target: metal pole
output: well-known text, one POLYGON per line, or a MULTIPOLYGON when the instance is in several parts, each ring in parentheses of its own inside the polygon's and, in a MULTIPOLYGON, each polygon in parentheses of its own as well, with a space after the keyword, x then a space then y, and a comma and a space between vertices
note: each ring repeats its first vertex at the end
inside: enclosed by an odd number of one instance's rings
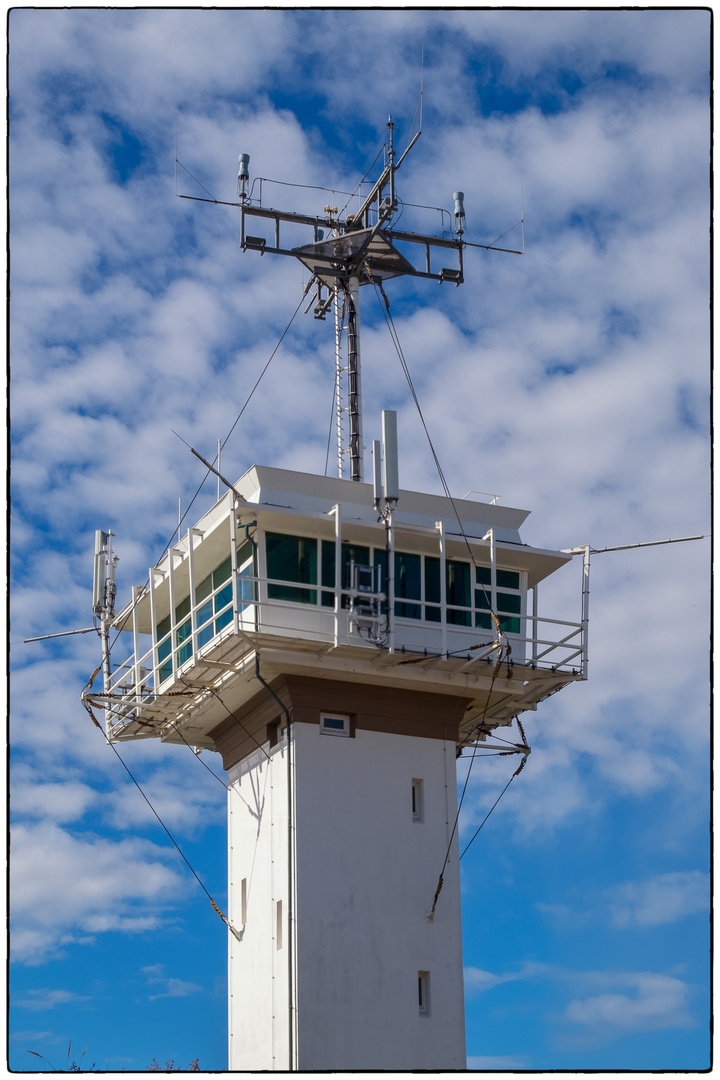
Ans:
POLYGON ((388 155, 390 176, 390 204, 391 212, 394 208, 395 204, 394 169, 394 158, 393 135, 394 125, 390 116, 387 124, 389 131, 389 151, 388 155))
POLYGON ((349 437, 352 481, 363 482, 363 447, 359 332, 359 311, 358 306, 359 280, 355 275, 349 278, 347 289, 348 307, 348 396, 350 431, 349 437))
MULTIPOLYGON (((109 633, 110 619, 103 613, 100 632, 102 648, 102 662, 104 686, 105 695, 110 693, 111 677, 109 641, 109 633)), ((108 741, 111 735, 111 700, 108 696, 105 711, 105 731, 108 741)))
POLYGON ((342 420, 343 409, 342 388, 342 328, 341 319, 340 290, 335 287, 334 296, 335 335, 336 359, 335 382, 337 444, 338 466, 338 477, 343 479, 343 448, 344 444, 342 420))
POLYGON ((394 542, 393 509, 391 505, 387 508, 387 538, 388 558, 387 581, 388 641, 388 654, 394 654, 395 612, 395 566, 394 559, 395 553, 394 542))

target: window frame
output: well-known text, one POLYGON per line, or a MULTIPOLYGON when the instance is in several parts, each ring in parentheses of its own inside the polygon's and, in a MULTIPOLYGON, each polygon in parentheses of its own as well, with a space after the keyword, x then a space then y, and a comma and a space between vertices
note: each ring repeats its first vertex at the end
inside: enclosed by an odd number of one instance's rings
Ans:
POLYGON ((340 714, 328 712, 321 712, 319 722, 319 730, 321 734, 338 737, 351 737, 353 734, 351 720, 350 716, 346 714, 340 714), (324 726, 327 720, 336 722, 338 721, 342 722, 342 728, 324 726))
MULTIPOLYGON (((335 541, 286 533, 264 532, 268 602, 296 603, 329 611, 335 607, 335 541), (271 578, 268 562, 268 539, 282 537, 315 546, 304 572, 305 580, 271 578)), ((443 560, 440 556, 414 551, 394 550, 394 594, 391 599, 395 618, 406 625, 422 624, 435 629, 442 625, 442 615, 440 570, 443 560)), ((490 615, 491 577, 491 566, 449 556, 445 558, 445 625, 450 628, 494 630, 494 624, 490 615)), ((495 580, 496 613, 504 632, 520 635, 527 616, 527 570, 496 567, 495 580)), ((342 541, 341 609, 349 608, 350 568, 352 564, 381 568, 380 591, 387 590, 387 553, 385 548, 348 541, 342 541)), ((386 599, 381 605, 382 614, 388 610, 386 599)))

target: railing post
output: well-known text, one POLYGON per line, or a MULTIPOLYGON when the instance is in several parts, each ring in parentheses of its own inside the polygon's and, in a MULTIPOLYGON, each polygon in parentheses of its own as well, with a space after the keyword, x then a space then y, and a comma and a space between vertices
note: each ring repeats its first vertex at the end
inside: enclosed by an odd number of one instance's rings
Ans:
POLYGON ((443 656, 447 658, 448 646, 447 615, 447 588, 446 565, 446 547, 443 521, 438 521, 435 526, 439 534, 440 576, 441 631, 441 648, 443 656))
POLYGON ((239 619, 238 582, 237 547, 237 533, 236 510, 237 498, 233 493, 230 515, 230 530, 231 564, 232 600, 233 626, 236 633, 240 627, 239 619))
POLYGON ((133 678, 136 702, 140 702, 141 698, 139 654, 139 635, 137 621, 137 610, 139 598, 143 591, 143 587, 132 586, 133 639, 133 678))
POLYGON ((488 532, 490 544, 490 559, 491 563, 490 567, 491 589, 491 608, 499 623, 497 596, 497 573, 496 554, 495 535, 494 528, 491 527, 488 532))
POLYGON ((155 578, 156 568, 152 567, 148 571, 149 583, 149 599, 152 643, 152 680, 154 692, 157 694, 159 683, 158 642, 155 596, 155 578))
POLYGON ((194 557, 193 542, 196 529, 189 528, 187 534, 188 556, 189 598, 191 633, 191 653, 192 657, 196 657, 198 648, 197 643, 197 619, 195 605, 195 590, 194 557))
POLYGON ((537 660, 538 644, 538 586, 537 584, 531 589, 532 595, 532 660, 534 664, 537 660))
POLYGON ((176 554, 178 554, 177 549, 171 547, 168 551, 168 575, 170 614, 170 651, 171 675, 174 677, 178 669, 177 645, 176 640, 176 602, 174 580, 174 562, 176 554))
MULTIPOLYGON (((337 649, 339 642, 342 580, 342 544, 340 510, 339 502, 330 510, 335 516, 335 575, 334 622, 334 645, 337 649)), ((322 586, 322 574, 320 574, 321 584, 322 586)))

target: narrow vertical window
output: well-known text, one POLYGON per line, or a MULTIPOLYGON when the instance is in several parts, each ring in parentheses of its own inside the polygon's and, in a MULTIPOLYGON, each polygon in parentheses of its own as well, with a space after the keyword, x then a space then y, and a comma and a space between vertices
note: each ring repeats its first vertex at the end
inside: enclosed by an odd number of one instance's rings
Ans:
POLYGON ((418 1003, 420 1015, 429 1015, 430 1008, 429 993, 429 972, 425 971, 418 971, 418 1003))
POLYGON ((423 821, 423 781, 420 779, 413 779, 411 786, 411 798, 412 818, 416 821, 423 821))
POLYGON ((243 878, 241 882, 241 923, 244 925, 247 921, 247 879, 243 878))
POLYGON ((283 943, 283 925, 282 904, 282 900, 278 900, 276 903, 276 950, 282 949, 283 943))

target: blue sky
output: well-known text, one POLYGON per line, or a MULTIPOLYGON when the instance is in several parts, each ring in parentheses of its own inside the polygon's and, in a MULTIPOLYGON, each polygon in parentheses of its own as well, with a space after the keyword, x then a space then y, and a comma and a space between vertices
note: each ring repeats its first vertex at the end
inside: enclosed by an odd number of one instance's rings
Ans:
MULTIPOLYGON (((452 208, 452 191, 464 190, 469 241, 488 244, 526 214, 523 257, 468 249, 461 289, 406 279, 387 283, 393 317, 452 494, 480 489, 531 511, 522 539, 541 547, 608 546, 709 532, 709 12, 694 9, 621 11, 15 9, 10 15, 11 436, 12 440, 11 602, 12 946, 9 1056, 12 1069, 33 1071, 41 1055, 61 1067, 68 1049, 105 1069, 144 1070, 152 1058, 226 1068, 226 931, 80 704, 79 693, 100 658, 95 635, 23 646, 24 637, 90 625, 94 530, 113 528, 121 598, 145 579, 203 474, 171 428, 212 458, 293 313, 305 282, 295 261, 239 252, 236 210, 174 198, 175 128, 183 192, 234 200, 238 152, 251 153, 251 175, 351 191, 383 143, 390 112, 401 148, 411 136, 424 51, 423 135, 397 175, 403 201, 452 208)), ((596 555, 591 571, 590 680, 548 700, 525 723, 533 754, 462 862, 468 1064, 482 1069, 702 1069, 709 1065, 709 842, 708 622, 709 542, 596 555)), ((332 400, 333 328, 299 316, 223 454, 223 473, 239 476, 255 462, 323 473, 332 400)), ((188 750, 147 742, 124 746, 123 755, 206 887, 222 907, 225 896, 225 791, 188 750)), ((382 408, 398 409, 402 487, 440 491, 432 459, 379 312, 368 298, 361 312, 366 441, 382 408)), ((494 757, 474 767, 461 823, 469 840, 516 765, 494 757)), ((579 566, 573 565, 543 595, 561 619, 579 617, 579 566)), ((273 205, 322 212, 326 193, 276 187, 273 205)), ((213 480, 196 500, 197 517, 215 500, 213 480)))

